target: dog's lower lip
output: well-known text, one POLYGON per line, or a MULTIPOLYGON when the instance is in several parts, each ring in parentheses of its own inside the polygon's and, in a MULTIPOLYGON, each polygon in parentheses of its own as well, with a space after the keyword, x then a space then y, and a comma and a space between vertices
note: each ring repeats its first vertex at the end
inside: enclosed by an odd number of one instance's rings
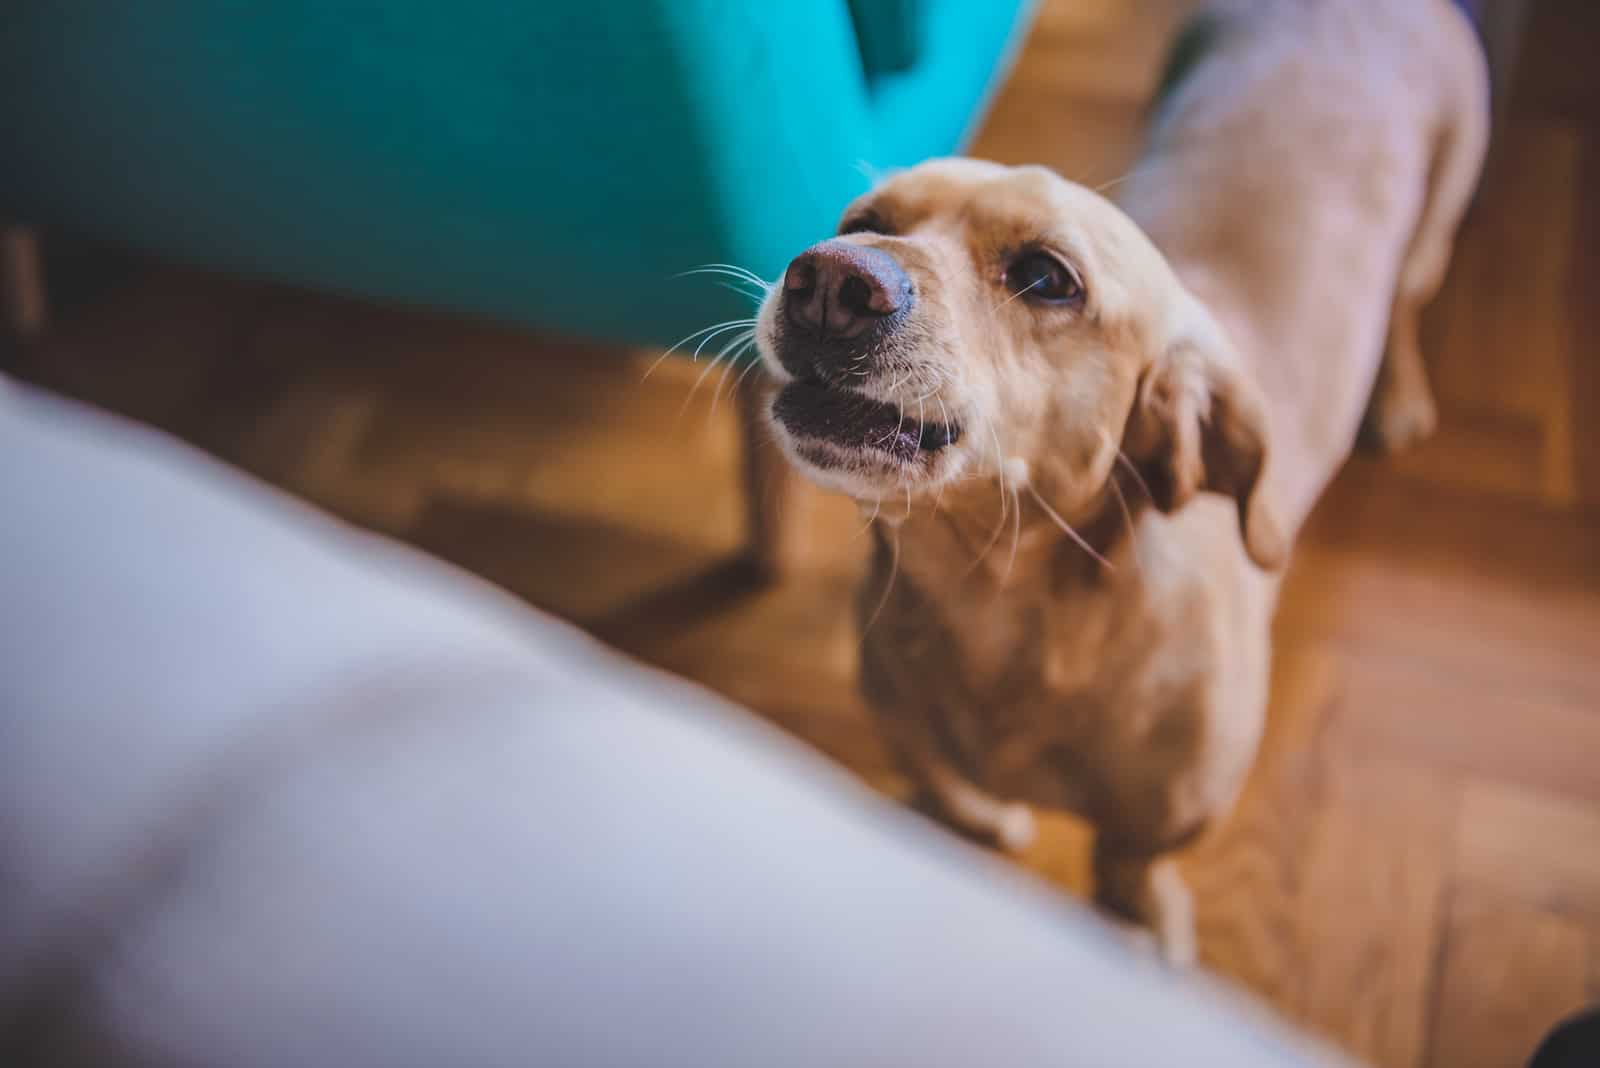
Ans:
POLYGON ((794 434, 836 444, 887 453, 903 461, 914 461, 922 454, 933 454, 959 441, 962 432, 959 423, 939 423, 913 419, 897 407, 849 390, 833 387, 815 379, 800 379, 783 386, 774 403, 773 414, 794 434))

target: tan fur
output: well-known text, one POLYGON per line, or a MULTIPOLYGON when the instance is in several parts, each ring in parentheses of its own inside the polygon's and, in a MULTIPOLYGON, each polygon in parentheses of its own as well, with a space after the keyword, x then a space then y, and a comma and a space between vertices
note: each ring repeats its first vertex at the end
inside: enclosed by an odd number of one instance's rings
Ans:
MULTIPOLYGON (((860 599, 864 633, 862 684, 889 740, 950 823, 1013 849, 1032 832, 1026 804, 1070 810, 1097 825, 1097 897, 1111 910, 1152 927, 1170 958, 1191 958, 1195 942, 1188 894, 1169 856, 1225 812, 1243 784, 1263 726, 1276 575, 1293 533, 1350 448, 1378 374, 1387 326, 1391 361, 1373 405, 1374 432, 1396 444, 1428 430, 1433 414, 1414 339, 1417 310, 1440 284, 1454 230, 1482 163, 1486 76, 1469 27, 1443 0, 1281 0, 1217 5, 1228 21, 1218 47, 1165 102, 1146 156, 1118 192, 1122 208, 1047 171, 962 160, 933 161, 886 180, 846 214, 873 213, 882 231, 848 236, 891 253, 915 282, 917 305, 887 374, 863 382, 862 390, 923 420, 945 410, 966 429, 960 442, 912 466, 801 451, 777 419, 773 429, 803 470, 875 508, 878 552, 860 599), (1087 296, 1073 311, 1013 299, 1002 282, 1008 257, 1029 244, 1045 245, 1077 271, 1087 296), (1082 548, 1064 522, 1107 562, 1082 548)), ((772 353, 776 297, 762 308, 758 338, 776 380, 789 378, 772 353)))

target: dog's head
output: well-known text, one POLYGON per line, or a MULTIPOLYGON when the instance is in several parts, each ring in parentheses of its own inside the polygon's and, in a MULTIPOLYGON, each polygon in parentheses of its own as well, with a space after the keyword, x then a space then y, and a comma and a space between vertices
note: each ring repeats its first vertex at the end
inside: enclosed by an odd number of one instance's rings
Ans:
POLYGON ((775 434, 791 458, 816 481, 865 501, 944 492, 992 478, 1026 478, 1067 515, 1084 515, 1102 500, 1122 448, 1162 510, 1173 511, 1202 489, 1234 496, 1248 550, 1263 567, 1276 564, 1284 546, 1275 525, 1256 499, 1267 450, 1263 405, 1215 323, 1134 223, 1107 200, 1044 169, 951 159, 932 161, 888 179, 847 208, 838 235, 798 255, 760 308, 756 335, 763 360, 777 383, 770 410, 775 434))

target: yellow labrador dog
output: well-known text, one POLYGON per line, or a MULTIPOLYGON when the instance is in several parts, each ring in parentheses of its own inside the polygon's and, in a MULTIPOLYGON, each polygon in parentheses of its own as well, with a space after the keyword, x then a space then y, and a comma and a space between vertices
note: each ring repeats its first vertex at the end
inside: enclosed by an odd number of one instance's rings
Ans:
POLYGON ((1456 226, 1478 177, 1486 136, 1486 72, 1469 24, 1444 0, 1281 0, 1212 5, 1186 40, 1201 47, 1161 103, 1148 154, 1121 186, 1120 206, 1040 168, 940 159, 890 178, 847 209, 839 235, 797 256, 758 313, 757 343, 771 376, 770 423, 790 458, 817 482, 855 497, 875 515, 877 554, 862 596, 862 684, 888 739, 948 823, 1004 847, 1022 848, 1032 836, 1031 805, 1068 809, 1096 824, 1096 898, 1115 913, 1150 926, 1170 959, 1194 957, 1192 904, 1171 855, 1227 810, 1248 773, 1263 725, 1276 575, 1297 527, 1350 449, 1370 400, 1373 432, 1393 446, 1427 433, 1435 419, 1417 348, 1417 311, 1441 283, 1456 226))

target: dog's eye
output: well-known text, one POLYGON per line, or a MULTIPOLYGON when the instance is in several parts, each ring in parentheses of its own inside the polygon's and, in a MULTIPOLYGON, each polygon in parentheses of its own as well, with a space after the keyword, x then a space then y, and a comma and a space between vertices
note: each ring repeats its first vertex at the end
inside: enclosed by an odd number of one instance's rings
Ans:
POLYGON ((839 227, 838 233, 842 235, 854 233, 867 233, 888 234, 892 232, 879 216, 871 212, 865 212, 846 219, 839 227))
POLYGON ((1013 295, 1023 296, 1027 300, 1050 304, 1080 304, 1085 294, 1082 285, 1075 273, 1050 254, 1041 250, 1029 250, 1018 255, 1007 267, 1004 278, 1005 287, 1013 295))

